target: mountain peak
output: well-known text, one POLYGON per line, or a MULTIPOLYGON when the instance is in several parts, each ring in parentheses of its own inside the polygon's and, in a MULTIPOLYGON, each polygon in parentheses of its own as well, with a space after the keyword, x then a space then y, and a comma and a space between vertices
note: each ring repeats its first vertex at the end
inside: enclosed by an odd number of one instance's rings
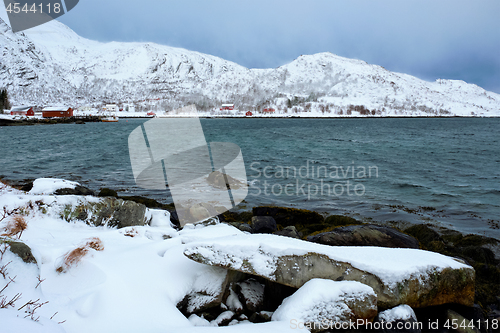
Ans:
POLYGON ((371 115, 481 115, 486 116, 499 115, 500 105, 500 95, 486 91, 479 87, 460 81, 438 80, 434 82, 427 82, 412 76, 388 71, 382 67, 360 60, 347 58, 328 52, 300 56, 292 62, 274 69, 249 69, 217 57, 183 49, 151 43, 129 43, 117 42, 103 43, 83 38, 61 23, 55 20, 21 33, 13 34, 6 23, 0 24, 0 61, 4 66, 0 71, 0 87, 7 87, 13 103, 41 105, 60 103, 76 106, 88 104, 131 102, 143 101, 148 99, 159 100, 159 107, 166 110, 193 103, 204 109, 218 108, 223 102, 232 102, 240 109, 258 109, 265 106, 275 108, 281 112, 306 112, 317 109, 329 115, 345 115, 367 109, 371 115))

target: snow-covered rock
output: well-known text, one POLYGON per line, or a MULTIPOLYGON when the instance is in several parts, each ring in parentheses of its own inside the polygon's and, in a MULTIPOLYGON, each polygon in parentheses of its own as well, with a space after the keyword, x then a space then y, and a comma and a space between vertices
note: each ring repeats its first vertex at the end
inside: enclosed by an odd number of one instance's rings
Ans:
POLYGON ((376 247, 333 247, 275 235, 257 234, 240 234, 232 236, 190 243, 184 252, 187 257, 200 263, 227 268, 263 277, 275 282, 297 288, 314 278, 337 280, 351 280, 361 282, 372 287, 377 294, 379 305, 383 308, 389 308, 402 304, 407 304, 413 307, 422 307, 450 303, 457 303, 471 306, 474 301, 474 285, 475 273, 473 268, 456 259, 436 253, 415 249, 400 249, 376 247))
POLYGON ((32 194, 54 194, 57 190, 66 188, 75 189, 75 187, 80 185, 79 183, 71 181, 61 179, 51 178, 39 178, 34 181, 32 189, 27 193, 32 194))
POLYGON ((228 283, 227 278, 227 270, 216 267, 209 267, 211 268, 199 272, 197 275, 193 285, 193 289, 185 298, 183 306, 185 306, 185 311, 189 314, 204 311, 208 309, 220 306, 228 283))
POLYGON ((379 313, 376 319, 377 322, 380 322, 380 330, 385 333, 420 333, 421 331, 420 323, 418 323, 415 313, 411 307, 405 304, 389 309, 379 313))
MULTIPOLYGON (((36 195, 15 189, 0 182, 0 208, 5 209, 7 217, 0 216, 0 233, 2 233, 9 220, 8 214, 21 210, 28 226, 19 240, 30 247, 37 263, 26 264, 14 253, 6 251, 4 257, 0 256, 0 267, 10 262, 6 268, 10 277, 17 276, 12 284, 0 294, 11 297, 21 292, 22 297, 16 308, 0 309, 0 332, 54 332, 81 333, 96 332, 165 332, 176 333, 218 331, 218 327, 198 327, 194 325, 208 325, 201 316, 188 318, 175 307, 190 292, 214 281, 203 281, 203 276, 213 278, 214 267, 196 263, 183 255, 186 243, 240 233, 236 228, 223 224, 210 226, 190 225, 178 232, 164 220, 167 216, 158 212, 151 214, 154 224, 120 229, 90 226, 80 221, 69 223, 60 217, 61 208, 67 205, 77 205, 81 200, 98 202, 100 198, 76 196, 36 195), (93 251, 87 255, 67 273, 57 273, 56 268, 67 252, 74 249, 84 241, 95 237, 99 238, 103 245, 102 251, 93 251), (38 299, 42 302, 50 301, 35 312, 40 316, 39 322, 26 318, 24 311, 17 311, 26 301, 38 299)), ((286 322, 271 322, 254 325, 241 315, 232 321, 235 325, 221 329, 227 333, 249 333, 257 330, 261 333, 294 332, 286 322)), ((7 281, 0 273, 0 291, 7 281)))
POLYGON ((298 327, 305 327, 314 332, 329 329, 350 328, 351 323, 356 323, 358 329, 363 327, 362 323, 371 322, 377 314, 377 298, 375 293, 372 288, 359 282, 351 281, 335 281, 320 279, 312 279, 306 283, 292 295, 285 299, 272 316, 272 321, 286 321, 298 327))
POLYGON ((249 279, 244 281, 236 283, 237 292, 241 295, 244 302, 244 306, 247 311, 254 312, 258 312, 262 309, 264 301, 264 285, 253 279, 249 279))

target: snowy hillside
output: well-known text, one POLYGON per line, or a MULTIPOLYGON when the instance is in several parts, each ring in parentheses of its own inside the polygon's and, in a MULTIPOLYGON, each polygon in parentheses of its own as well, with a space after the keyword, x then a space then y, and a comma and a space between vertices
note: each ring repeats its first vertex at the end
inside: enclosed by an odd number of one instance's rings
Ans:
POLYGON ((305 112, 312 116, 401 115, 415 116, 422 115, 500 116, 500 95, 485 90, 475 85, 453 80, 424 81, 412 76, 388 71, 382 67, 328 53, 302 56, 290 63, 275 69, 248 69, 235 63, 212 56, 177 48, 150 43, 102 43, 82 38, 60 22, 53 21, 15 35, 5 21, 5 12, 0 17, 0 87, 7 87, 14 104, 32 104, 40 106, 56 103, 64 103, 75 106, 90 104, 155 101, 157 110, 167 110, 195 102, 200 110, 218 109, 221 103, 234 103, 238 110, 261 110, 268 107, 276 108, 276 114, 292 115, 305 112))

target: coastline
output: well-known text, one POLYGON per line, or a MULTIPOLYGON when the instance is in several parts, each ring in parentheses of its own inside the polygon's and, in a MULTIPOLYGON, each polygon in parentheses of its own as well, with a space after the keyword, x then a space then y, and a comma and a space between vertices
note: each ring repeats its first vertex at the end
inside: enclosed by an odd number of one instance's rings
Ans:
MULTIPOLYGON (((167 241, 175 242, 180 237, 190 244, 193 240, 200 239, 210 242, 213 237, 222 237, 220 229, 230 234, 235 232, 251 240, 266 239, 287 242, 313 249, 333 249, 337 246, 347 249, 351 246, 358 251, 369 250, 376 253, 383 248, 389 248, 403 256, 410 255, 410 248, 417 254, 431 252, 440 254, 474 268, 476 274, 474 304, 465 302, 465 298, 471 297, 470 289, 459 290, 457 285, 451 284, 447 293, 456 296, 465 291, 464 305, 435 303, 441 305, 431 306, 435 302, 427 300, 423 303, 411 303, 420 321, 427 317, 437 321, 436 315, 455 311, 468 320, 481 320, 497 318, 495 310, 498 301, 495 297, 500 293, 500 284, 495 277, 500 271, 500 241, 483 236, 463 234, 450 229, 440 228, 424 223, 406 227, 380 223, 365 223, 350 217, 339 215, 323 215, 310 210, 273 206, 261 206, 240 212, 228 211, 219 213, 216 219, 203 219, 193 225, 189 224, 181 228, 176 219, 176 207, 159 203, 153 199, 137 196, 120 196, 114 189, 102 188, 98 194, 74 182, 54 179, 40 179, 30 182, 1 186, 0 202, 4 207, 4 218, 22 214, 29 228, 36 225, 36 230, 43 231, 43 221, 48 218, 55 223, 65 225, 64 230, 71 231, 74 226, 78 232, 85 226, 86 233, 104 235, 114 231, 132 241, 143 236, 148 242, 155 241, 160 245, 167 241), (190 232, 198 232, 198 236, 188 236, 190 232), (164 236, 152 236, 156 232, 164 236), (115 216, 110 219, 103 216, 115 216)), ((193 315, 183 300, 176 307, 187 317, 193 315)), ((273 283, 272 287, 279 291, 278 300, 286 297, 289 291, 281 290, 279 284, 273 283)), ((220 310, 213 310, 211 315, 205 314, 206 318, 215 318, 223 314, 220 310)), ((37 247, 32 233, 28 233, 29 245, 37 247)), ((253 322, 270 321, 260 317, 253 322)), ((16 242, 22 242, 25 238, 20 236, 16 242)), ((64 237, 60 231, 55 237, 64 237)), ((10 183, 2 178, 3 185, 10 183)), ((385 303, 380 303, 382 312, 385 303)), ((108 239, 105 246, 111 246, 108 239)))

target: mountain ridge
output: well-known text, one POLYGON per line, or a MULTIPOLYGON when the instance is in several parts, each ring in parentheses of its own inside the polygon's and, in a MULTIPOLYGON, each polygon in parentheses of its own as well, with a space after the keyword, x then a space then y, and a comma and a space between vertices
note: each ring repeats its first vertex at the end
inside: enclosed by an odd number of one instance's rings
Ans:
POLYGON ((15 34, 0 16, 0 87, 7 87, 13 103, 41 105, 63 103, 77 106, 90 104, 130 102, 142 103, 146 100, 156 100, 157 108, 167 110, 195 102, 200 109, 211 110, 223 103, 233 103, 241 110, 259 110, 265 107, 274 107, 280 112, 296 113, 307 112, 336 115, 368 114, 386 116, 402 115, 415 116, 500 116, 500 95, 460 80, 439 80, 428 82, 404 73, 391 72, 380 66, 367 63, 361 60, 346 58, 327 52, 301 56, 289 63, 273 69, 249 69, 230 61, 193 51, 152 43, 126 42, 115 42, 103 43, 83 38, 58 21, 52 21, 40 26, 15 34))

